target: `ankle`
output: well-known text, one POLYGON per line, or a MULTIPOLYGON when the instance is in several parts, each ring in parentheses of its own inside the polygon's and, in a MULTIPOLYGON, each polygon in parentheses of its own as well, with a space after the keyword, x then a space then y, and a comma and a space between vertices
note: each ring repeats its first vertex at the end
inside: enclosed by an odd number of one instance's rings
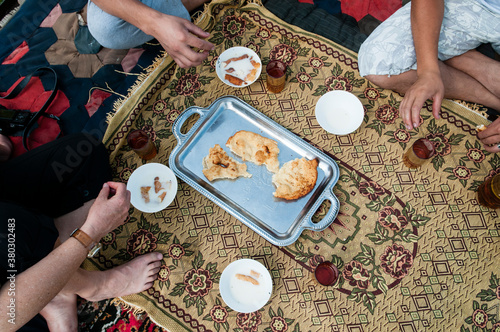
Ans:
POLYGON ((84 277, 87 282, 85 282, 86 287, 83 287, 76 292, 78 296, 88 301, 93 302, 102 300, 102 295, 105 290, 109 287, 109 278, 106 277, 106 271, 83 271, 84 277))
POLYGON ((78 325, 77 309, 76 307, 77 303, 75 294, 61 292, 54 297, 40 312, 47 322, 50 332, 60 332, 77 331, 78 325))

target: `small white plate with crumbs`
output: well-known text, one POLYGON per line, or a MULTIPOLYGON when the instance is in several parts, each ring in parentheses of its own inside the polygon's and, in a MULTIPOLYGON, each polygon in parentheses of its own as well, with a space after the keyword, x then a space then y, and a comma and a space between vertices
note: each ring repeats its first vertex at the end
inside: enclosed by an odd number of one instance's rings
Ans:
POLYGON ((262 68, 262 64, 258 55, 252 50, 246 47, 237 46, 228 49, 221 54, 217 60, 216 65, 216 72, 220 80, 231 87, 240 88, 248 86, 255 82, 259 78, 262 68))
POLYGON ((141 166, 134 171, 127 182, 127 188, 131 193, 131 204, 140 211, 148 213, 154 213, 163 210, 171 204, 177 193, 177 180, 175 175, 171 169, 164 165, 159 163, 150 163, 141 166))
POLYGON ((221 275, 219 285, 222 298, 225 303, 233 310, 242 313, 250 313, 258 310, 264 306, 269 300, 271 296, 273 287, 271 275, 264 265, 255 260, 249 259, 240 259, 229 264, 224 270, 221 275))
POLYGON ((362 103, 357 96, 349 92, 341 90, 334 90, 326 93, 317 101, 315 109, 315 115, 318 122, 323 129, 330 133, 337 135, 346 135, 351 133, 358 129, 362 122, 364 117, 364 111, 362 103))

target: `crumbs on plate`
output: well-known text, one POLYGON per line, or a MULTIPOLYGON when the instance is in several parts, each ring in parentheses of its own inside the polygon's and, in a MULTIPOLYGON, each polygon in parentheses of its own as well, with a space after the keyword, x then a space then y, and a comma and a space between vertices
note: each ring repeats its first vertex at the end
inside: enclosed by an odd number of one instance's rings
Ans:
POLYGON ((259 281, 256 279, 259 279, 260 275, 261 274, 253 270, 251 270, 250 273, 250 275, 242 274, 239 273, 235 274, 235 277, 240 280, 247 282, 249 282, 254 285, 259 285, 259 281))
POLYGON ((253 82, 261 65, 260 62, 253 59, 253 56, 249 56, 248 54, 244 54, 238 57, 234 57, 222 62, 222 69, 225 74, 224 78, 232 84, 239 86, 245 85, 253 82))
POLYGON ((171 185, 171 181, 160 181, 160 179, 157 175, 154 179, 153 186, 141 186, 140 189, 141 196, 145 203, 147 204, 151 202, 162 203, 165 198, 167 194, 167 190, 169 190, 171 185), (154 187, 153 191, 150 190, 154 187))

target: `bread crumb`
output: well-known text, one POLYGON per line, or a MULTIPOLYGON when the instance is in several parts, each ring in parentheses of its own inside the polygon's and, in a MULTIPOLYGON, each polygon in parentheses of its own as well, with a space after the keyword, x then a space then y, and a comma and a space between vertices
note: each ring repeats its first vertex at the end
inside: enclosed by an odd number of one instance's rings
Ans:
POLYGON ((235 274, 236 278, 240 280, 252 283, 254 285, 259 285, 259 282, 253 278, 249 276, 241 274, 235 274))

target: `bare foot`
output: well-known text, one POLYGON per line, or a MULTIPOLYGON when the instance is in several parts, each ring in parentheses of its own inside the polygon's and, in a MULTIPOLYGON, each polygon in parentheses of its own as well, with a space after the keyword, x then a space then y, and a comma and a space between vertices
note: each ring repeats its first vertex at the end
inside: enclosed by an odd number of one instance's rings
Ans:
POLYGON ((211 0, 181 0, 186 9, 190 12, 195 9, 202 5, 202 4, 207 2, 211 0))
POLYGON ((53 332, 73 332, 78 330, 77 305, 77 298, 76 294, 71 294, 60 292, 45 306, 40 313, 46 320, 50 331, 53 332))
POLYGON ((93 286, 92 290, 87 289, 76 293, 82 297, 90 301, 98 301, 106 299, 124 296, 141 292, 151 287, 156 279, 161 265, 162 253, 154 252, 137 257, 131 261, 107 271, 92 272, 93 286))

